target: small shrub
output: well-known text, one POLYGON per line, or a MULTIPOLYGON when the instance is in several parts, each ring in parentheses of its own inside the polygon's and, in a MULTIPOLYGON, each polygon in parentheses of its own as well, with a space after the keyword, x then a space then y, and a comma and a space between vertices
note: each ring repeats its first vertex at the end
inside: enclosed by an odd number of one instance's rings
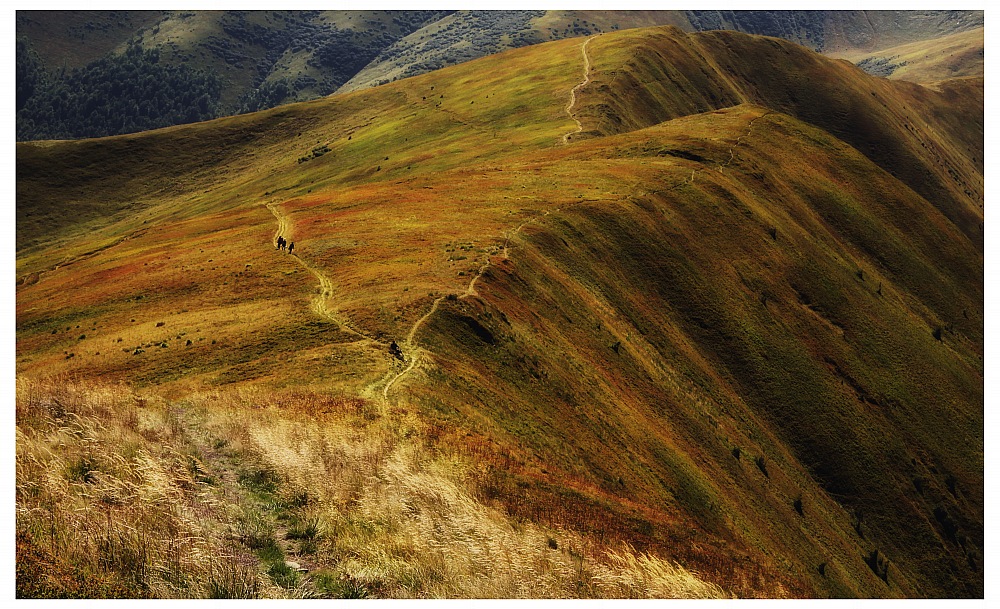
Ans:
POLYGON ((349 577, 339 577, 332 573, 328 572, 318 572, 312 578, 313 584, 320 595, 327 598, 348 599, 363 599, 368 598, 368 590, 363 584, 349 577))
POLYGON ((268 570, 268 574, 277 586, 287 589, 293 588, 298 585, 299 575, 297 571, 283 562, 274 562, 268 570))
MULTIPOLYGON (((265 553, 273 552, 272 546, 276 545, 273 536, 273 530, 269 523, 259 514, 250 512, 244 515, 237 523, 237 536, 247 547, 253 550, 265 550, 265 553)), ((279 552, 281 548, 276 548, 279 552)))
POLYGON ((764 456, 758 456, 755 461, 756 464, 759 469, 765 476, 769 478, 769 474, 767 470, 764 456))
POLYGON ((213 564, 208 583, 208 597, 215 599, 254 599, 260 597, 257 569, 253 566, 241 564, 230 557, 226 557, 213 564))
POLYGON ((269 537, 265 539, 261 539, 255 553, 260 560, 265 563, 283 562, 285 558, 284 551, 273 537, 269 537))
POLYGON ((865 562, 878 577, 888 584, 888 569, 889 567, 888 560, 883 556, 876 547, 868 556, 864 557, 865 562))
POLYGON ((251 491, 263 494, 272 494, 276 492, 280 479, 275 472, 267 468, 257 468, 241 472, 238 478, 239 484, 251 491))
POLYGON ((92 460, 88 455, 75 461, 69 465, 68 474, 70 480, 81 482, 89 484, 95 482, 96 478, 95 474, 98 470, 96 462, 92 460))
POLYGON ((321 533, 320 528, 320 523, 318 517, 313 517, 303 521, 298 521, 288 528, 286 535, 286 539, 314 540, 318 539, 321 533))
POLYGON ((309 495, 308 491, 300 489, 292 493, 288 498, 283 501, 285 508, 294 509, 306 507, 315 500, 309 495))

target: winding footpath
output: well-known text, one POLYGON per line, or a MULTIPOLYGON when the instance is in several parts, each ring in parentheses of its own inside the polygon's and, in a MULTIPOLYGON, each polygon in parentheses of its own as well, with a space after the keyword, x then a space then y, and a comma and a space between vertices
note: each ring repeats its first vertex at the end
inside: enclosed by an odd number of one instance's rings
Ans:
MULTIPOLYGON (((774 112, 768 110, 748 121, 747 126, 747 133, 738 137, 734 143, 729 149, 729 159, 723 163, 719 163, 714 167, 717 171, 721 172, 735 161, 735 152, 737 147, 743 142, 744 138, 749 137, 752 133, 754 123, 774 112)), ((650 191, 645 194, 653 194, 663 192, 668 192, 693 183, 697 173, 712 170, 714 168, 703 164, 701 166, 692 170, 690 176, 668 188, 650 191)))
MULTIPOLYGON (((404 358, 408 352, 410 361, 408 366, 387 380, 382 390, 382 399, 384 403, 388 403, 390 389, 402 378, 413 370, 418 364, 424 350, 414 344, 415 337, 422 326, 438 309, 440 304, 447 296, 440 296, 434 300, 429 311, 416 321, 408 333, 403 346, 404 358)), ((576 122, 576 128, 562 136, 562 143, 566 145, 572 135, 582 132, 583 126, 579 119, 573 114, 577 99, 577 91, 590 83, 590 62, 587 48, 589 44, 597 35, 587 38, 581 46, 581 50, 583 61, 583 80, 571 89, 568 103, 565 109, 566 113, 576 122)), ((475 285, 492 263, 487 253, 487 260, 472 279, 463 294, 457 297, 463 299, 473 296, 478 296, 475 285)), ((528 220, 521 224, 507 236, 503 245, 503 259, 509 259, 508 245, 511 238, 518 234, 525 225, 535 220, 528 220)))
MULTIPOLYGON (((337 311, 328 307, 328 301, 334 296, 334 287, 332 281, 318 269, 309 264, 297 254, 291 254, 297 263, 312 274, 319 282, 320 286, 319 293, 310 303, 310 309, 320 316, 324 317, 338 325, 342 330, 359 338, 360 341, 368 341, 381 344, 381 342, 353 328, 347 321, 340 317, 337 311)), ((279 223, 271 243, 276 246, 278 236, 290 233, 290 224, 288 218, 280 210, 279 206, 272 201, 265 205, 279 223)))
MULTIPOLYGON (((420 364, 425 351, 416 341, 419 331, 438 310, 442 301, 451 294, 436 297, 427 312, 413 323, 400 347, 404 360, 409 360, 406 367, 398 371, 393 367, 378 380, 372 383, 363 391, 364 395, 378 398, 382 404, 388 406, 390 402, 389 394, 393 387, 420 364)), ((316 277, 320 285, 319 293, 311 303, 312 310, 336 323, 346 331, 357 336, 361 340, 384 346, 383 342, 366 335, 347 324, 327 303, 334 297, 334 287, 332 281, 318 269, 308 264, 300 256, 295 256, 298 263, 316 277)), ((590 83, 590 63, 586 48, 595 35, 585 41, 581 47, 584 64, 584 79, 570 90, 570 100, 566 108, 567 113, 577 124, 577 128, 562 136, 563 144, 567 143, 572 135, 582 132, 583 126, 573 113, 576 102, 576 94, 578 90, 590 83)), ((491 255, 487 252, 486 259, 458 299, 480 296, 475 286, 493 263, 491 255)), ((537 217, 526 220, 506 234, 501 250, 503 260, 509 259, 509 244, 527 225, 549 215, 547 211, 537 217)), ((290 231, 290 222, 275 202, 270 202, 266 206, 276 218, 278 225, 273 241, 280 235, 290 231)), ((728 166, 735 160, 735 150, 745 138, 751 135, 754 122, 771 113, 766 112, 749 121, 746 134, 740 136, 729 150, 730 155, 727 161, 716 166, 719 171, 728 166)), ((702 167, 692 171, 691 176, 667 190, 671 190, 693 182, 697 171, 707 171, 711 167, 702 167)))
POLYGON ((574 109, 577 99, 577 91, 590 83, 590 63, 587 48, 589 44, 597 35, 589 37, 582 45, 581 49, 584 67, 584 79, 570 90, 570 100, 566 108, 566 112, 577 124, 576 128, 562 136, 562 143, 567 144, 571 136, 583 131, 583 125, 574 113, 574 109))
MULTIPOLYGON (((415 368, 422 355, 423 350, 418 346, 414 347, 414 339, 419 329, 437 310, 440 304, 448 296, 440 296, 434 300, 429 311, 416 321, 409 331, 405 340, 405 352, 412 353, 409 365, 389 380, 383 388, 383 399, 387 404, 390 389, 396 382, 415 368)), ((470 296, 478 296, 474 286, 486 271, 491 263, 488 252, 487 259, 478 272, 472 279, 463 294, 457 298, 464 299, 470 296)))

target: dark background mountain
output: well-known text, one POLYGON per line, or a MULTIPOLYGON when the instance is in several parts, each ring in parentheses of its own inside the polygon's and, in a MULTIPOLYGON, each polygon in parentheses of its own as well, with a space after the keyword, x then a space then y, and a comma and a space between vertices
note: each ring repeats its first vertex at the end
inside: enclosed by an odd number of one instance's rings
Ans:
POLYGON ((644 26, 675 25, 689 31, 724 29, 781 37, 825 53, 873 52, 879 49, 983 27, 982 11, 18 11, 16 20, 17 46, 17 140, 83 138, 128 133, 243 113, 385 83, 505 50, 552 40, 644 26))

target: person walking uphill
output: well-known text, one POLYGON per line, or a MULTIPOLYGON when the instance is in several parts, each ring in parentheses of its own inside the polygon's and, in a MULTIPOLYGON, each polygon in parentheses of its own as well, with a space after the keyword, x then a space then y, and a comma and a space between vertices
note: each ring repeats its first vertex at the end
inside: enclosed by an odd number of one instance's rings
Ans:
POLYGON ((294 242, 290 242, 288 246, 288 253, 291 254, 292 254, 294 247, 294 242))

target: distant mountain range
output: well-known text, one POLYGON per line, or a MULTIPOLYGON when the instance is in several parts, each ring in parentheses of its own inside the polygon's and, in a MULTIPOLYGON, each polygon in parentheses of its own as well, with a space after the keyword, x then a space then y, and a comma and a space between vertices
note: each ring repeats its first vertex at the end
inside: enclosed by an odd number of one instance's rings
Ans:
MULTIPOLYGON (((645 26, 674 25, 688 31, 723 29, 784 38, 824 53, 871 53, 885 48, 982 28, 983 11, 310 11, 18 11, 16 19, 17 47, 17 140, 84 138, 128 133, 253 111, 390 82, 509 49, 559 39, 645 26)), ((886 62, 869 64, 874 73, 885 73, 886 62)))

